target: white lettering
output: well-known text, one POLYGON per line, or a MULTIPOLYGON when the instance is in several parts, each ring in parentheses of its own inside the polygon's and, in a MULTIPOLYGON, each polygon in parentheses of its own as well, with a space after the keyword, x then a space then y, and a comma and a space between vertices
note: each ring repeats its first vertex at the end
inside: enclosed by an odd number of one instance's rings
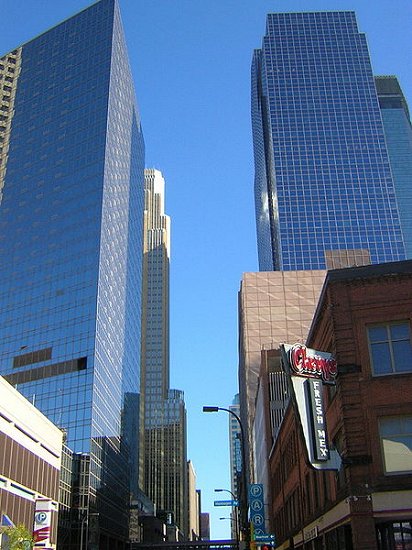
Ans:
POLYGON ((305 345, 300 344, 296 344, 289 350, 290 366, 294 372, 299 375, 307 375, 310 377, 319 377, 328 382, 333 382, 337 374, 337 364, 335 359, 330 354, 328 358, 316 354, 315 350, 308 351, 305 345), (313 356, 308 354, 313 352, 313 356))

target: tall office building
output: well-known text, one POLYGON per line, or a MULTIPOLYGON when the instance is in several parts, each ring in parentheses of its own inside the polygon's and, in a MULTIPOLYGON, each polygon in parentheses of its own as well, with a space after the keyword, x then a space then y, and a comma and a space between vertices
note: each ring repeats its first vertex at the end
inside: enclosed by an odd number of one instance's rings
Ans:
MULTIPOLYGON (((242 468, 241 437, 241 431, 238 420, 231 414, 229 414, 229 442, 230 452, 231 492, 238 497, 239 481, 239 476, 242 468)), ((240 415, 240 409, 239 394, 236 394, 231 405, 228 408, 239 417, 240 415)))
POLYGON ((142 272, 144 185, 144 144, 117 0, 102 0, 1 58, 0 65, 2 96, 0 105, 1 169, 2 200, 0 210, 0 372, 57 425, 67 431, 67 443, 78 459, 77 482, 74 504, 78 509, 78 529, 73 538, 58 548, 79 548, 79 542, 88 539, 88 549, 125 548, 128 536, 128 509, 130 493, 137 494, 136 474, 138 423, 136 417, 139 399, 140 325, 142 272))
MULTIPOLYGON (((240 494, 241 486, 240 479, 242 468, 241 429, 238 421, 233 414, 229 414, 228 423, 229 421, 229 442, 230 464, 230 476, 232 497, 240 498, 240 494)), ((230 516, 231 522, 231 536, 233 540, 236 540, 239 534, 240 520, 238 512, 238 507, 232 507, 230 516)), ((230 411, 240 417, 240 407, 239 394, 236 394, 229 408, 230 411)))
POLYGON ((200 527, 199 523, 200 507, 200 495, 196 488, 196 473, 194 469, 192 461, 189 460, 187 464, 188 484, 187 500, 188 504, 188 536, 189 540, 198 540, 200 536, 200 527))
POLYGON ((268 15, 266 32, 261 48, 254 52, 252 67, 252 119, 255 166, 255 200, 259 264, 260 270, 306 270, 384 262, 403 259, 405 254, 396 198, 377 95, 372 72, 365 35, 358 31, 355 14, 351 12, 322 12, 318 13, 274 13, 268 15))
MULTIPOLYGON (((255 465, 259 463, 254 454, 263 454, 261 447, 266 445, 266 441, 257 440, 263 436, 261 431, 255 431, 255 412, 261 362, 262 350, 277 349, 281 343, 302 342, 306 340, 310 325, 326 274, 326 270, 298 270, 296 271, 272 271, 243 274, 239 295, 238 317, 239 321, 239 391, 240 413, 245 435, 245 447, 248 476, 251 482, 265 483, 265 473, 262 467, 255 473, 255 465)), ((272 403, 271 414, 275 414, 276 403, 272 403)))
POLYGON ((144 247, 143 280, 142 339, 142 382, 144 413, 144 486, 146 494, 152 499, 159 513, 163 513, 168 522, 172 521, 186 536, 188 528, 186 436, 186 416, 183 393, 169 388, 169 272, 170 250, 170 218, 165 213, 164 203, 165 197, 165 182, 160 171, 146 168, 145 174, 144 247))
POLYGON ((375 78, 375 82, 383 121, 385 135, 398 202, 400 218, 405 242, 406 255, 408 259, 412 259, 412 184, 412 128, 408 106, 396 76, 380 76, 375 78))

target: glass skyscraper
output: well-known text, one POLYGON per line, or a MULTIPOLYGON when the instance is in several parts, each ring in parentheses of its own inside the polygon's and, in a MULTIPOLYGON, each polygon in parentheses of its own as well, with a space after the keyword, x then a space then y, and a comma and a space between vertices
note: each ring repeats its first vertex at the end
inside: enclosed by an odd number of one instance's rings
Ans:
POLYGON ((313 270, 359 264, 385 262, 404 259, 405 251, 394 186, 379 105, 365 35, 358 31, 355 14, 351 12, 321 12, 317 13, 274 13, 268 15, 266 32, 261 48, 254 52, 252 67, 252 119, 255 166, 255 200, 259 264, 260 270, 313 270))
POLYGON ((165 214, 165 181, 160 171, 153 169, 145 169, 144 245, 143 276, 142 341, 142 385, 144 417, 144 451, 143 486, 146 493, 155 504, 158 512, 170 523, 178 526, 184 536, 188 536, 187 478, 186 439, 186 415, 183 392, 169 389, 169 273, 170 251, 170 217, 165 214))
MULTIPOLYGON (((67 432, 67 443, 78 459, 75 505, 79 510, 77 517, 88 540, 88 548, 124 548, 128 535, 128 507, 130 495, 137 493, 137 475, 131 476, 137 466, 137 454, 140 359, 140 322, 142 271, 144 184, 144 144, 117 0, 103 0, 0 58, 0 86, 2 93, 0 104, 0 185, 2 192, 0 213, 0 372, 54 422, 67 432)), ((58 548, 79 548, 79 531, 76 537, 58 548)))
POLYGON ((400 218, 403 232, 407 259, 412 259, 412 132, 412 128, 408 106, 396 76, 380 76, 375 78, 375 82, 383 121, 386 140, 398 202, 400 218))

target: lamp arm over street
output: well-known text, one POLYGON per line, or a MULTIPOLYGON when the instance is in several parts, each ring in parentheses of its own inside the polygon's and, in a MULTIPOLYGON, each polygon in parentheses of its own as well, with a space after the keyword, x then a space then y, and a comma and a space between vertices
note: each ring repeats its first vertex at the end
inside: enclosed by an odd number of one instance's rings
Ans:
POLYGON ((239 500, 240 507, 239 505, 241 520, 241 529, 244 535, 247 550, 249 549, 250 537, 250 533, 248 519, 248 489, 246 469, 245 450, 245 441, 243 425, 239 416, 235 412, 230 409, 216 406, 203 406, 203 412, 214 412, 225 411, 234 417, 237 421, 239 425, 241 437, 241 451, 242 465, 241 469, 242 479, 242 485, 243 485, 239 500))
POLYGON ((219 489, 214 489, 215 492, 227 492, 231 495, 234 500, 237 500, 237 496, 230 490, 226 489, 222 489, 218 488, 219 489))

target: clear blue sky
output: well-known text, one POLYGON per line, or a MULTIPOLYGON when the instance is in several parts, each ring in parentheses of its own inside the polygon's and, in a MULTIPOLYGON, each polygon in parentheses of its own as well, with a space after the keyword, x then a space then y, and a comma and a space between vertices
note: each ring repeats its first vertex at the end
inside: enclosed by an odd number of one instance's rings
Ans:
MULTIPOLYGON (((260 46, 265 27, 265 15, 272 11, 356 10, 360 30, 366 33, 375 74, 396 74, 412 108, 411 48, 412 44, 412 0, 214 0, 120 0, 130 57, 145 136, 147 166, 161 169, 166 180, 166 209, 172 220, 171 311, 171 387, 184 390, 188 413, 188 457, 193 461, 197 474, 197 485, 202 491, 203 509, 212 513, 212 537, 225 539, 229 534, 229 522, 217 519, 228 515, 229 509, 213 507, 213 500, 223 496, 214 493, 213 488, 229 488, 228 429, 227 413, 205 414, 201 412, 203 404, 228 407, 237 389, 237 294, 242 273, 257 270, 253 198, 253 158, 250 123, 250 63, 253 49, 260 46)), ((90 4, 89 0, 0 0, 0 56, 90 4)))

